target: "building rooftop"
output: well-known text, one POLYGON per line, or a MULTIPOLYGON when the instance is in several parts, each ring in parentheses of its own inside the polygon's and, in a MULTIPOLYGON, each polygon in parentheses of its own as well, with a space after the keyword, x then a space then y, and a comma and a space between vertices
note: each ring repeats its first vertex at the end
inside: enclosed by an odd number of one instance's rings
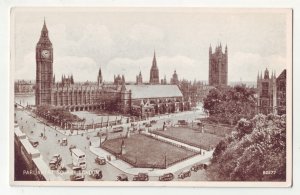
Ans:
POLYGON ((141 99, 154 98, 173 97, 181 97, 183 96, 180 90, 177 85, 126 85, 126 90, 131 90, 132 95, 132 99, 141 99))

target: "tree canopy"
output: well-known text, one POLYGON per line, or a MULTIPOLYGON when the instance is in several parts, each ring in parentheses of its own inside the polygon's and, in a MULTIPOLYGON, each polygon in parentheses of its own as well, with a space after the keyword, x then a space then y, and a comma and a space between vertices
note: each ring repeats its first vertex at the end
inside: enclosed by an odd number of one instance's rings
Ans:
POLYGON ((216 88, 212 89, 204 100, 204 109, 208 112, 210 120, 217 122, 225 123, 230 124, 236 124, 238 120, 242 118, 251 119, 255 114, 255 108, 256 104, 255 91, 253 88, 248 88, 244 86, 234 86, 236 87, 216 88))
POLYGON ((249 120, 243 119, 239 120, 233 132, 217 145, 213 154, 212 162, 207 171, 208 176, 211 180, 218 181, 284 181, 286 178, 286 116, 284 115, 280 116, 271 114, 267 116, 263 115, 256 115, 253 119, 249 120))
POLYGON ((40 105, 42 106, 38 106, 37 109, 38 112, 44 114, 48 114, 52 116, 57 118, 58 119, 63 120, 67 122, 76 122, 83 121, 83 119, 81 119, 76 115, 75 115, 68 111, 62 108, 55 108, 50 106, 44 105, 40 105))

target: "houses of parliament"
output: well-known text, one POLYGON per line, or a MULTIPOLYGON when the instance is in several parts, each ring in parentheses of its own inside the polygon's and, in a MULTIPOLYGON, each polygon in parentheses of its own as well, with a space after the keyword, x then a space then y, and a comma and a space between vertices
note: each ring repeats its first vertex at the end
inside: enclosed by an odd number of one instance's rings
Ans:
POLYGON ((184 97, 178 86, 178 77, 176 71, 174 72, 171 84, 166 84, 166 78, 159 80, 159 70, 157 64, 156 55, 154 51, 149 83, 145 84, 142 77, 141 72, 137 75, 135 84, 126 84, 124 75, 120 75, 114 76, 114 83, 104 83, 101 69, 99 69, 96 82, 91 82, 79 83, 74 81, 73 75, 68 76, 62 75, 61 82, 57 82, 53 73, 53 46, 49 38, 49 34, 45 20, 44 22, 39 40, 36 46, 36 73, 35 102, 36 106, 46 105, 66 109, 71 111, 90 110, 95 110, 99 109, 114 111, 126 114, 134 115, 143 117, 147 117, 159 114, 177 112, 183 111, 191 109, 191 99, 188 97, 184 97))

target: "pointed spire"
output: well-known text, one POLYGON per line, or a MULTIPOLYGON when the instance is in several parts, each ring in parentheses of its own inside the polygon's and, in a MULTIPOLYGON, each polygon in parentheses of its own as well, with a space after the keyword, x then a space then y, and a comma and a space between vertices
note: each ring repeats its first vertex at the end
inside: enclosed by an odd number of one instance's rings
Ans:
POLYGON ((152 68, 157 67, 156 57, 156 53, 154 49, 154 54, 152 64, 152 68))
POLYGON ((48 32, 48 30, 46 24, 45 18, 44 16, 44 21, 42 31, 44 32, 48 32))

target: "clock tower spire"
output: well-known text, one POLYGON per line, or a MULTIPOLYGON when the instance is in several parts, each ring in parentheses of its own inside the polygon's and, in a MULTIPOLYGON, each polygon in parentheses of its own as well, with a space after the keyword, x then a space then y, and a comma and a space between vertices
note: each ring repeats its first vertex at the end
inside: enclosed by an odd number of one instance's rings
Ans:
POLYGON ((53 76, 53 51, 52 44, 49 38, 45 19, 44 18, 44 22, 39 40, 36 46, 36 85, 35 94, 36 106, 43 105, 51 105, 51 95, 53 80, 52 82, 53 76))

